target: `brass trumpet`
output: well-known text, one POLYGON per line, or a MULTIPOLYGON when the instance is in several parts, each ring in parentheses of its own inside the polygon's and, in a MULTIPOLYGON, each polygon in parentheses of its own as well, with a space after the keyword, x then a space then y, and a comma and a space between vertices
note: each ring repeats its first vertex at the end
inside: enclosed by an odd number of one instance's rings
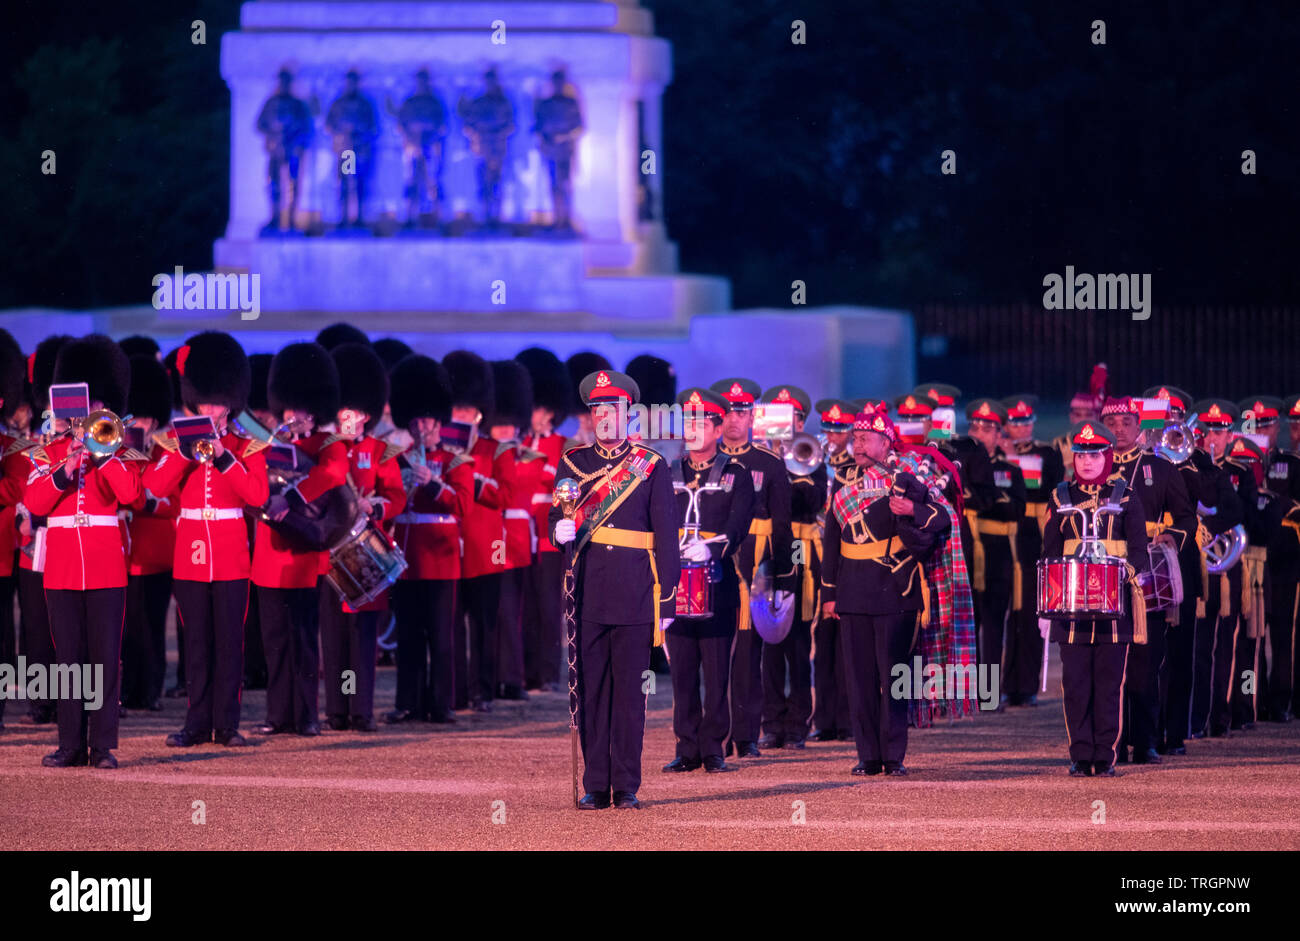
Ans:
POLYGON ((99 409, 91 412, 80 421, 82 444, 92 455, 99 457, 112 454, 122 447, 125 437, 125 422, 132 418, 128 415, 124 420, 108 409, 99 409))
POLYGON ((213 460, 214 456, 214 443, 213 439, 203 438, 195 442, 193 449, 193 458, 199 463, 207 463, 213 460))

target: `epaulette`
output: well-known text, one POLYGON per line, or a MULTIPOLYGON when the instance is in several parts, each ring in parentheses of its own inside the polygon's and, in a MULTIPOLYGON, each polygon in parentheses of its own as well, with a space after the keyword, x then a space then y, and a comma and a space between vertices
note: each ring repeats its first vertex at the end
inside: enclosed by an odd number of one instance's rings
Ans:
POLYGON ((497 447, 493 455, 493 460, 497 459, 504 453, 514 447, 514 442, 499 442, 497 447))
POLYGON ((126 447, 116 452, 116 456, 122 460, 139 461, 148 462, 150 457, 132 448, 126 447))
POLYGON ((542 451, 533 449, 524 445, 520 445, 517 459, 521 462, 530 462, 539 459, 545 459, 547 455, 542 451))
POLYGON ((448 467, 449 471, 467 463, 473 463, 474 459, 472 455, 463 452, 458 454, 449 462, 448 467))
POLYGON ((26 452, 29 459, 33 461, 40 460, 48 463, 51 459, 45 449, 44 445, 37 444, 26 452))
POLYGON ((563 442, 561 453, 563 455, 577 449, 589 446, 575 438, 568 438, 563 442))
POLYGON ((379 460, 381 464, 406 452, 410 446, 394 443, 388 443, 384 451, 379 460))
POLYGON ((270 447, 270 442, 262 439, 253 438, 243 452, 244 456, 255 454, 270 447))
POLYGON ((153 443, 167 451, 174 453, 179 452, 179 443, 173 431, 166 431, 164 432, 156 432, 151 436, 153 443))
POLYGON ((8 447, 4 452, 3 457, 7 457, 13 454, 29 450, 39 445, 39 442, 30 439, 22 438, 16 438, 8 447))
POLYGON ((351 440, 337 433, 332 433, 321 442, 320 448, 321 450, 339 441, 346 441, 351 440))

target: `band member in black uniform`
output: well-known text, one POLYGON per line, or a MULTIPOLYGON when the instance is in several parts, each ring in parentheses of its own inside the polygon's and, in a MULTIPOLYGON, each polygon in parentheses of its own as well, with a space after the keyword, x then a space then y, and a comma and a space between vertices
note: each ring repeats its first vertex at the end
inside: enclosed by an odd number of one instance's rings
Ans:
MULTIPOLYGON (((822 614, 813 628, 813 723, 815 730, 808 738, 817 742, 853 739, 844 659, 840 642, 841 631, 839 617, 828 617, 822 614)), ((824 524, 832 488, 848 482, 846 476, 850 471, 857 473, 849 444, 855 411, 850 403, 842 399, 822 399, 814 406, 820 414, 821 426, 826 442, 827 491, 819 513, 819 541, 824 548, 824 524)), ((820 593, 820 575, 817 587, 820 593)))
POLYGON ((1046 522, 1048 497, 1065 477, 1060 451, 1050 444, 1033 439, 1038 397, 1024 394, 1004 399, 1002 403, 1008 412, 1004 432, 1006 440, 1006 459, 1019 468, 1026 487, 1025 514, 1016 529, 1016 554, 1020 572, 1019 607, 1010 613, 1006 635, 1005 660, 1002 682, 1010 706, 1036 706, 1043 642, 1037 625, 1036 604, 1036 565, 1042 553, 1042 531, 1046 522))
MULTIPOLYGON (((763 720, 764 736, 758 748, 804 748, 813 707, 811 664, 812 626, 819 608, 817 587, 820 581, 821 539, 818 517, 823 509, 828 489, 828 476, 824 459, 808 472, 807 466, 793 470, 786 464, 791 496, 792 566, 795 587, 793 616, 789 632, 779 644, 763 643, 762 648, 762 671, 764 691, 763 720)), ((812 400, 803 389, 789 385, 777 385, 763 393, 762 402, 793 405, 794 433, 802 433, 812 400)))
POLYGON ((1125 611, 1122 617, 1039 621, 1044 638, 1059 643, 1062 663, 1062 693, 1071 762, 1069 772, 1073 776, 1115 776, 1114 764, 1121 733, 1123 693, 1130 648, 1146 642, 1145 608, 1135 579, 1148 571, 1147 538, 1141 500, 1133 498, 1120 478, 1111 481, 1114 439, 1110 432, 1097 422, 1085 421, 1071 429, 1073 482, 1059 484, 1049 499, 1049 515, 1043 534, 1043 557, 1054 558, 1074 554, 1083 533, 1078 515, 1063 508, 1076 506, 1095 520, 1095 536, 1104 541, 1106 555, 1128 559, 1129 583, 1120 585, 1125 611), (1095 514, 1099 506, 1118 503, 1120 513, 1095 514))
MULTIPOLYGON (((1198 525, 1194 502, 1190 499, 1181 473, 1174 464, 1143 450, 1141 424, 1142 400, 1126 396, 1108 399, 1102 406, 1102 421, 1115 440, 1112 470, 1124 478, 1128 493, 1142 503, 1149 541, 1166 543, 1178 554, 1180 575, 1199 565, 1199 550, 1195 537, 1198 525)), ((1159 728, 1159 673, 1165 654, 1167 611, 1147 612, 1148 643, 1134 644, 1130 650, 1124 698, 1124 735, 1117 753, 1117 763, 1126 763, 1130 746, 1134 764, 1160 763, 1157 747, 1162 737, 1159 728)))
POLYGON ((1018 467, 1005 459, 1000 446, 1002 428, 1007 418, 1006 408, 995 400, 984 398, 973 401, 967 408, 970 436, 982 445, 987 462, 963 468, 963 483, 978 499, 966 500, 965 513, 971 524, 975 540, 971 569, 972 585, 979 614, 979 662, 984 665, 1002 665, 1005 627, 1009 617, 1020 607, 1023 581, 1017 550, 1018 527, 1024 518, 1027 497, 1023 477, 1018 467))
MULTIPOLYGON (((1194 681, 1190 727, 1193 738, 1227 736, 1230 720, 1228 703, 1234 639, 1241 608, 1242 588, 1242 566, 1238 560, 1225 573, 1208 573, 1203 605, 1198 604, 1194 649, 1194 681)), ((1235 406, 1224 399, 1205 399, 1193 405, 1192 410, 1204 432, 1204 450, 1197 449, 1192 458, 1206 483, 1202 487, 1202 522, 1211 537, 1215 537, 1246 521, 1254 511, 1256 495, 1252 474, 1229 467, 1225 456, 1234 436, 1233 425, 1237 418, 1235 406), (1214 502, 1208 505, 1205 498, 1211 495, 1214 502)))
POLYGON ((574 562, 574 608, 578 640, 578 693, 586 794, 579 800, 579 809, 637 809, 646 703, 642 675, 649 668, 651 648, 675 614, 680 567, 677 511, 670 470, 656 452, 627 442, 625 406, 639 402, 639 391, 630 377, 612 370, 598 370, 580 382, 579 393, 590 408, 595 443, 570 449, 563 455, 557 478, 573 478, 582 490, 574 518, 566 519, 561 505, 552 506, 548 520, 551 542, 570 548, 574 562))
POLYGON ((856 481, 838 489, 826 518, 825 556, 822 571, 823 613, 841 618, 853 729, 859 761, 852 769, 853 775, 905 774, 908 699, 892 695, 894 665, 907 663, 917 636, 919 616, 927 601, 922 565, 952 525, 947 513, 930 500, 928 489, 905 470, 890 474, 887 462, 897 440, 897 431, 885 410, 859 413, 854 422, 853 451, 861 472, 856 481))
POLYGON ((662 769, 669 773, 693 771, 702 765, 707 772, 728 771, 722 752, 730 722, 727 698, 731 650, 736 632, 740 599, 736 554, 748 533, 754 498, 751 476, 742 464, 717 451, 726 404, 720 396, 708 390, 692 386, 677 396, 683 411, 686 457, 673 463, 672 472, 680 521, 698 524, 698 541, 691 541, 684 527, 679 532, 689 540, 681 552, 683 561, 709 562, 712 593, 710 618, 676 617, 667 631, 666 645, 671 659, 676 757, 662 769), (694 493, 698 517, 688 512, 694 493), (701 673, 704 693, 701 700, 701 673))

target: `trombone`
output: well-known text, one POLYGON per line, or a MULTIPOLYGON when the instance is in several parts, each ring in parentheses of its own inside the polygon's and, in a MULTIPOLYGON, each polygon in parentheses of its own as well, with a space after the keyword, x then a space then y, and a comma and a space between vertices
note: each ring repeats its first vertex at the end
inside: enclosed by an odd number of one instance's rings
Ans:
MULTIPOLYGON (((78 433, 83 447, 95 458, 105 457, 114 454, 123 446, 125 439, 125 424, 133 418, 130 414, 121 419, 109 409, 97 409, 89 413, 83 418, 70 420, 68 429, 51 439, 51 443, 60 438, 78 433)), ((51 471, 61 468, 72 455, 68 454, 51 471)))

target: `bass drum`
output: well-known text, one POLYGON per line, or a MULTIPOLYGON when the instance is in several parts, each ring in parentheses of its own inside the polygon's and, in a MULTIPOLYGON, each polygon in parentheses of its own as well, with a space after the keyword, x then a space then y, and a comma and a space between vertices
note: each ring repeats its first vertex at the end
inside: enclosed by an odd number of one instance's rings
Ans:
POLYGON ((1143 575, 1140 579, 1147 611, 1158 611, 1176 609, 1184 600, 1184 590, 1178 557, 1174 549, 1165 543, 1153 543, 1148 544, 1149 563, 1150 573, 1143 575))

